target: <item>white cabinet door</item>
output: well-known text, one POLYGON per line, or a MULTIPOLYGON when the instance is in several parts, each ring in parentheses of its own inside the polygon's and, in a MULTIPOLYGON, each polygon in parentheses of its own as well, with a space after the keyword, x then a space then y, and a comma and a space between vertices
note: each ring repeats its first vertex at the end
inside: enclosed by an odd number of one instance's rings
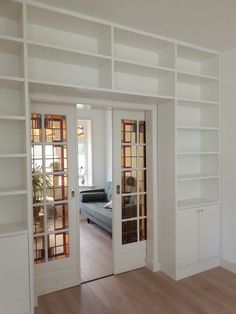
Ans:
POLYGON ((204 260, 210 258, 218 256, 218 236, 219 227, 218 229, 219 219, 219 212, 218 207, 219 206, 216 205, 212 206, 208 206, 200 209, 200 260, 204 260))
POLYGON ((28 244, 28 235, 21 235, 19 236, 14 236, 6 238, 1 238, 0 241, 1 266, 0 269, 0 313, 5 314, 24 314, 30 312, 30 305, 29 298, 30 294, 29 287, 29 277, 28 244))
POLYGON ((177 267, 181 267, 199 262, 199 214, 198 209, 194 208, 195 209, 178 210, 176 215, 177 229, 176 257, 177 259, 176 261, 177 267))

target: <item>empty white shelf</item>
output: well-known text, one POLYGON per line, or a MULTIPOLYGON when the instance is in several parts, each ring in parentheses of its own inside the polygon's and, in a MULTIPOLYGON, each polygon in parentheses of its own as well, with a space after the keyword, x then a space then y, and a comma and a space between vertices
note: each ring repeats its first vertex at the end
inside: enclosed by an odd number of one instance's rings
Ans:
POLYGON ((0 188, 0 196, 4 196, 17 195, 22 195, 27 194, 27 188, 25 187, 12 187, 10 188, 0 188))
POLYGON ((25 222, 16 222, 12 223, 0 224, 0 238, 3 237, 16 236, 14 235, 27 234, 28 232, 28 230, 25 222))
POLYGON ((218 202, 218 201, 210 199, 204 198, 195 198, 193 199, 178 200, 177 203, 177 209, 181 209, 192 208, 197 207, 210 205, 217 204, 218 202))

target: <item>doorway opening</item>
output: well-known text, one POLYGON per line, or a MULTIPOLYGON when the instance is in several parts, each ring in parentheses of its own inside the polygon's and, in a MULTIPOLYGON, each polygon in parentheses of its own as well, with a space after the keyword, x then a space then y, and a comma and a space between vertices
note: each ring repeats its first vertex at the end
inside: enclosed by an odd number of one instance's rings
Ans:
POLYGON ((79 193, 80 252, 81 274, 81 283, 87 282, 111 275, 113 274, 113 256, 112 233, 112 222, 113 218, 112 205, 112 111, 104 109, 96 109, 83 105, 77 105, 78 118, 77 123, 78 155, 78 171, 79 193))

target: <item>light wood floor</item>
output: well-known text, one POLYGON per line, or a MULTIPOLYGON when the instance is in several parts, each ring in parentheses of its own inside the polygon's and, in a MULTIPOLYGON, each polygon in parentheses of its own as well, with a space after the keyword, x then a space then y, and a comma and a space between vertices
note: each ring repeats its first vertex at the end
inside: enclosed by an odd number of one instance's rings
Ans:
POLYGON ((39 306, 36 311, 36 314, 208 314, 236 314, 236 275, 221 268, 217 268, 177 282, 170 279, 162 273, 153 273, 144 268, 138 270, 106 278, 59 292, 40 297, 39 300, 39 306))
POLYGON ((95 224, 88 224, 86 219, 81 215, 80 220, 80 241, 81 249, 80 247, 81 257, 81 278, 83 282, 102 277, 108 275, 113 274, 112 244, 112 239, 110 234, 106 231, 95 224))

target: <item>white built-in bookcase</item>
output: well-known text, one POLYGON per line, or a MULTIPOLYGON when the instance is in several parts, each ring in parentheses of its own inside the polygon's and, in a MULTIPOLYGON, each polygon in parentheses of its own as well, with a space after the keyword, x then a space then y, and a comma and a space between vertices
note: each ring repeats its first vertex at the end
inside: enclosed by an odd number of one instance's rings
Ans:
POLYGON ((151 100, 160 106, 159 115, 164 122, 160 122, 159 139, 162 144, 160 159, 163 164, 159 176, 160 212, 168 226, 168 219, 174 219, 176 211, 201 206, 220 204, 220 57, 218 53, 171 40, 150 34, 81 15, 76 13, 48 6, 36 1, 12 0, 1 0, 0 5, 0 189, 0 239, 6 240, 13 236, 25 236, 24 241, 30 242, 28 256, 29 266, 28 281, 31 297, 29 309, 32 313, 32 232, 31 181, 29 113, 29 87, 36 91, 39 85, 42 91, 44 87, 60 87, 60 93, 79 90, 107 93, 118 96, 142 97, 142 101, 151 100), (168 209, 172 213, 167 219, 168 209), (171 204, 165 211, 166 204, 171 204))

